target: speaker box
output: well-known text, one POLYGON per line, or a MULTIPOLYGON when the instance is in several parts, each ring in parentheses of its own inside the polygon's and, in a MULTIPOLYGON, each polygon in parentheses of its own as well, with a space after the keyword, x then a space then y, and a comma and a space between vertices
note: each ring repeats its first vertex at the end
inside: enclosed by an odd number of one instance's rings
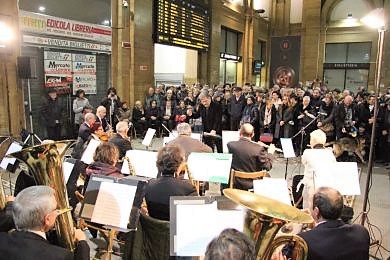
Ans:
POLYGON ((18 74, 19 78, 24 79, 33 79, 37 78, 36 59, 37 58, 26 56, 21 56, 17 58, 18 70, 18 74))

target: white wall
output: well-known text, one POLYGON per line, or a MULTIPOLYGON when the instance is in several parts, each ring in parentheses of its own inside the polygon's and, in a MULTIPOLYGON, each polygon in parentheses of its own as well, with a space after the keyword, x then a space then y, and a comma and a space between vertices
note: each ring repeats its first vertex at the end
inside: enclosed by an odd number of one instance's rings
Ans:
POLYGON ((155 57, 154 62, 155 74, 162 73, 180 73, 185 74, 185 65, 186 49, 167 45, 155 44, 155 57))

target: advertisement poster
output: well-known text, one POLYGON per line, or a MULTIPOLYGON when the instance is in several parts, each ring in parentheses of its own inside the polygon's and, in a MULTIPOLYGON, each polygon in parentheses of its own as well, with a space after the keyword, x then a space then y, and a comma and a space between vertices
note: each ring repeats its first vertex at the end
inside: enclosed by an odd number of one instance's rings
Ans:
POLYGON ((66 53, 45 51, 44 54, 44 63, 45 85, 46 88, 55 88, 58 94, 63 94, 71 92, 71 85, 73 81, 72 76, 72 62, 70 53, 66 53))
POLYGON ((271 37, 271 64, 270 73, 271 75, 270 80, 271 80, 270 84, 271 88, 275 84, 282 88, 287 87, 297 87, 299 79, 300 59, 300 36, 285 36, 281 37, 271 37))
POLYGON ((73 76, 73 94, 75 94, 78 89, 83 89, 86 94, 96 94, 96 55, 72 54, 73 76))

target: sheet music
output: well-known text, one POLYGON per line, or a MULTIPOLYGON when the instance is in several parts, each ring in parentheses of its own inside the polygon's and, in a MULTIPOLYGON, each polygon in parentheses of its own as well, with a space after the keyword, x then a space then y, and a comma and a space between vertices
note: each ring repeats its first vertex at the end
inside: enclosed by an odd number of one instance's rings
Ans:
MULTIPOLYGON (((157 157, 157 152, 148 151, 142 150, 130 150, 126 152, 126 157, 128 157, 131 163, 135 170, 136 175, 138 176, 142 176, 152 178, 156 178, 158 173, 158 170, 156 165, 157 157)), ((124 174, 130 174, 127 160, 124 160, 121 171, 124 174)))
MULTIPOLYGON (((6 170, 8 165, 9 164, 13 165, 16 161, 16 158, 4 156, 0 164, 0 167, 6 170)), ((22 146, 18 143, 17 142, 13 142, 9 147, 6 153, 6 155, 22 150, 22 146)))
POLYGON ((142 145, 149 146, 150 146, 151 143, 154 136, 156 132, 156 129, 150 128, 149 127, 142 142, 142 145))
POLYGON ((210 204, 194 205, 177 205, 176 212, 176 235, 174 241, 174 250, 178 256, 202 256, 205 254, 206 248, 209 242, 220 234, 225 228, 234 228, 240 231, 243 231, 243 224, 244 212, 241 210, 217 210, 217 203, 216 201, 210 204))
POLYGON ((92 164, 90 163, 94 162, 93 157, 97 147, 101 144, 101 141, 96 139, 92 138, 88 144, 88 145, 83 154, 81 158, 81 161, 87 164, 92 164))
POLYGON ((227 153, 229 152, 228 150, 227 143, 229 143, 231 141, 238 141, 240 137, 239 132, 240 131, 222 131, 222 139, 223 149, 223 153, 227 153))
POLYGON ((269 198, 273 199, 291 206, 291 199, 289 195, 288 187, 287 182, 285 179, 281 178, 274 178, 264 177, 263 179, 259 180, 253 180, 254 192, 255 193, 263 196, 269 198))
POLYGON ((338 190, 342 195, 359 195, 361 194, 357 162, 337 162, 332 164, 325 167, 320 167, 316 169, 314 174, 315 188, 324 187, 331 187, 338 190))
POLYGON ((291 138, 280 138, 281 143, 284 156, 284 158, 292 158, 296 157, 291 138))
POLYGON ((194 180, 216 182, 223 183, 227 184, 229 180, 231 164, 232 162, 232 154, 208 153, 191 153, 188 158, 188 166, 194 180))
POLYGON ((62 166, 64 179, 64 181, 65 185, 68 181, 72 171, 74 167, 74 164, 66 161, 64 161, 62 166))
POLYGON ((99 192, 97 198, 92 216, 91 221, 96 223, 127 229, 127 224, 128 224, 131 211, 137 187, 129 185, 116 183, 102 182, 100 186, 99 192))

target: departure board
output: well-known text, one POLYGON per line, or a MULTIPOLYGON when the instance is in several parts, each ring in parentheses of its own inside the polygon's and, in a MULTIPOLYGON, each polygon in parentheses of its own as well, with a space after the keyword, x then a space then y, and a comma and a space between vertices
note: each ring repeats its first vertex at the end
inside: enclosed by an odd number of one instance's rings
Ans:
POLYGON ((182 47, 208 51, 209 43, 209 34, 210 18, 209 9, 198 0, 154 0, 154 32, 155 42, 163 44, 176 45, 182 47))

